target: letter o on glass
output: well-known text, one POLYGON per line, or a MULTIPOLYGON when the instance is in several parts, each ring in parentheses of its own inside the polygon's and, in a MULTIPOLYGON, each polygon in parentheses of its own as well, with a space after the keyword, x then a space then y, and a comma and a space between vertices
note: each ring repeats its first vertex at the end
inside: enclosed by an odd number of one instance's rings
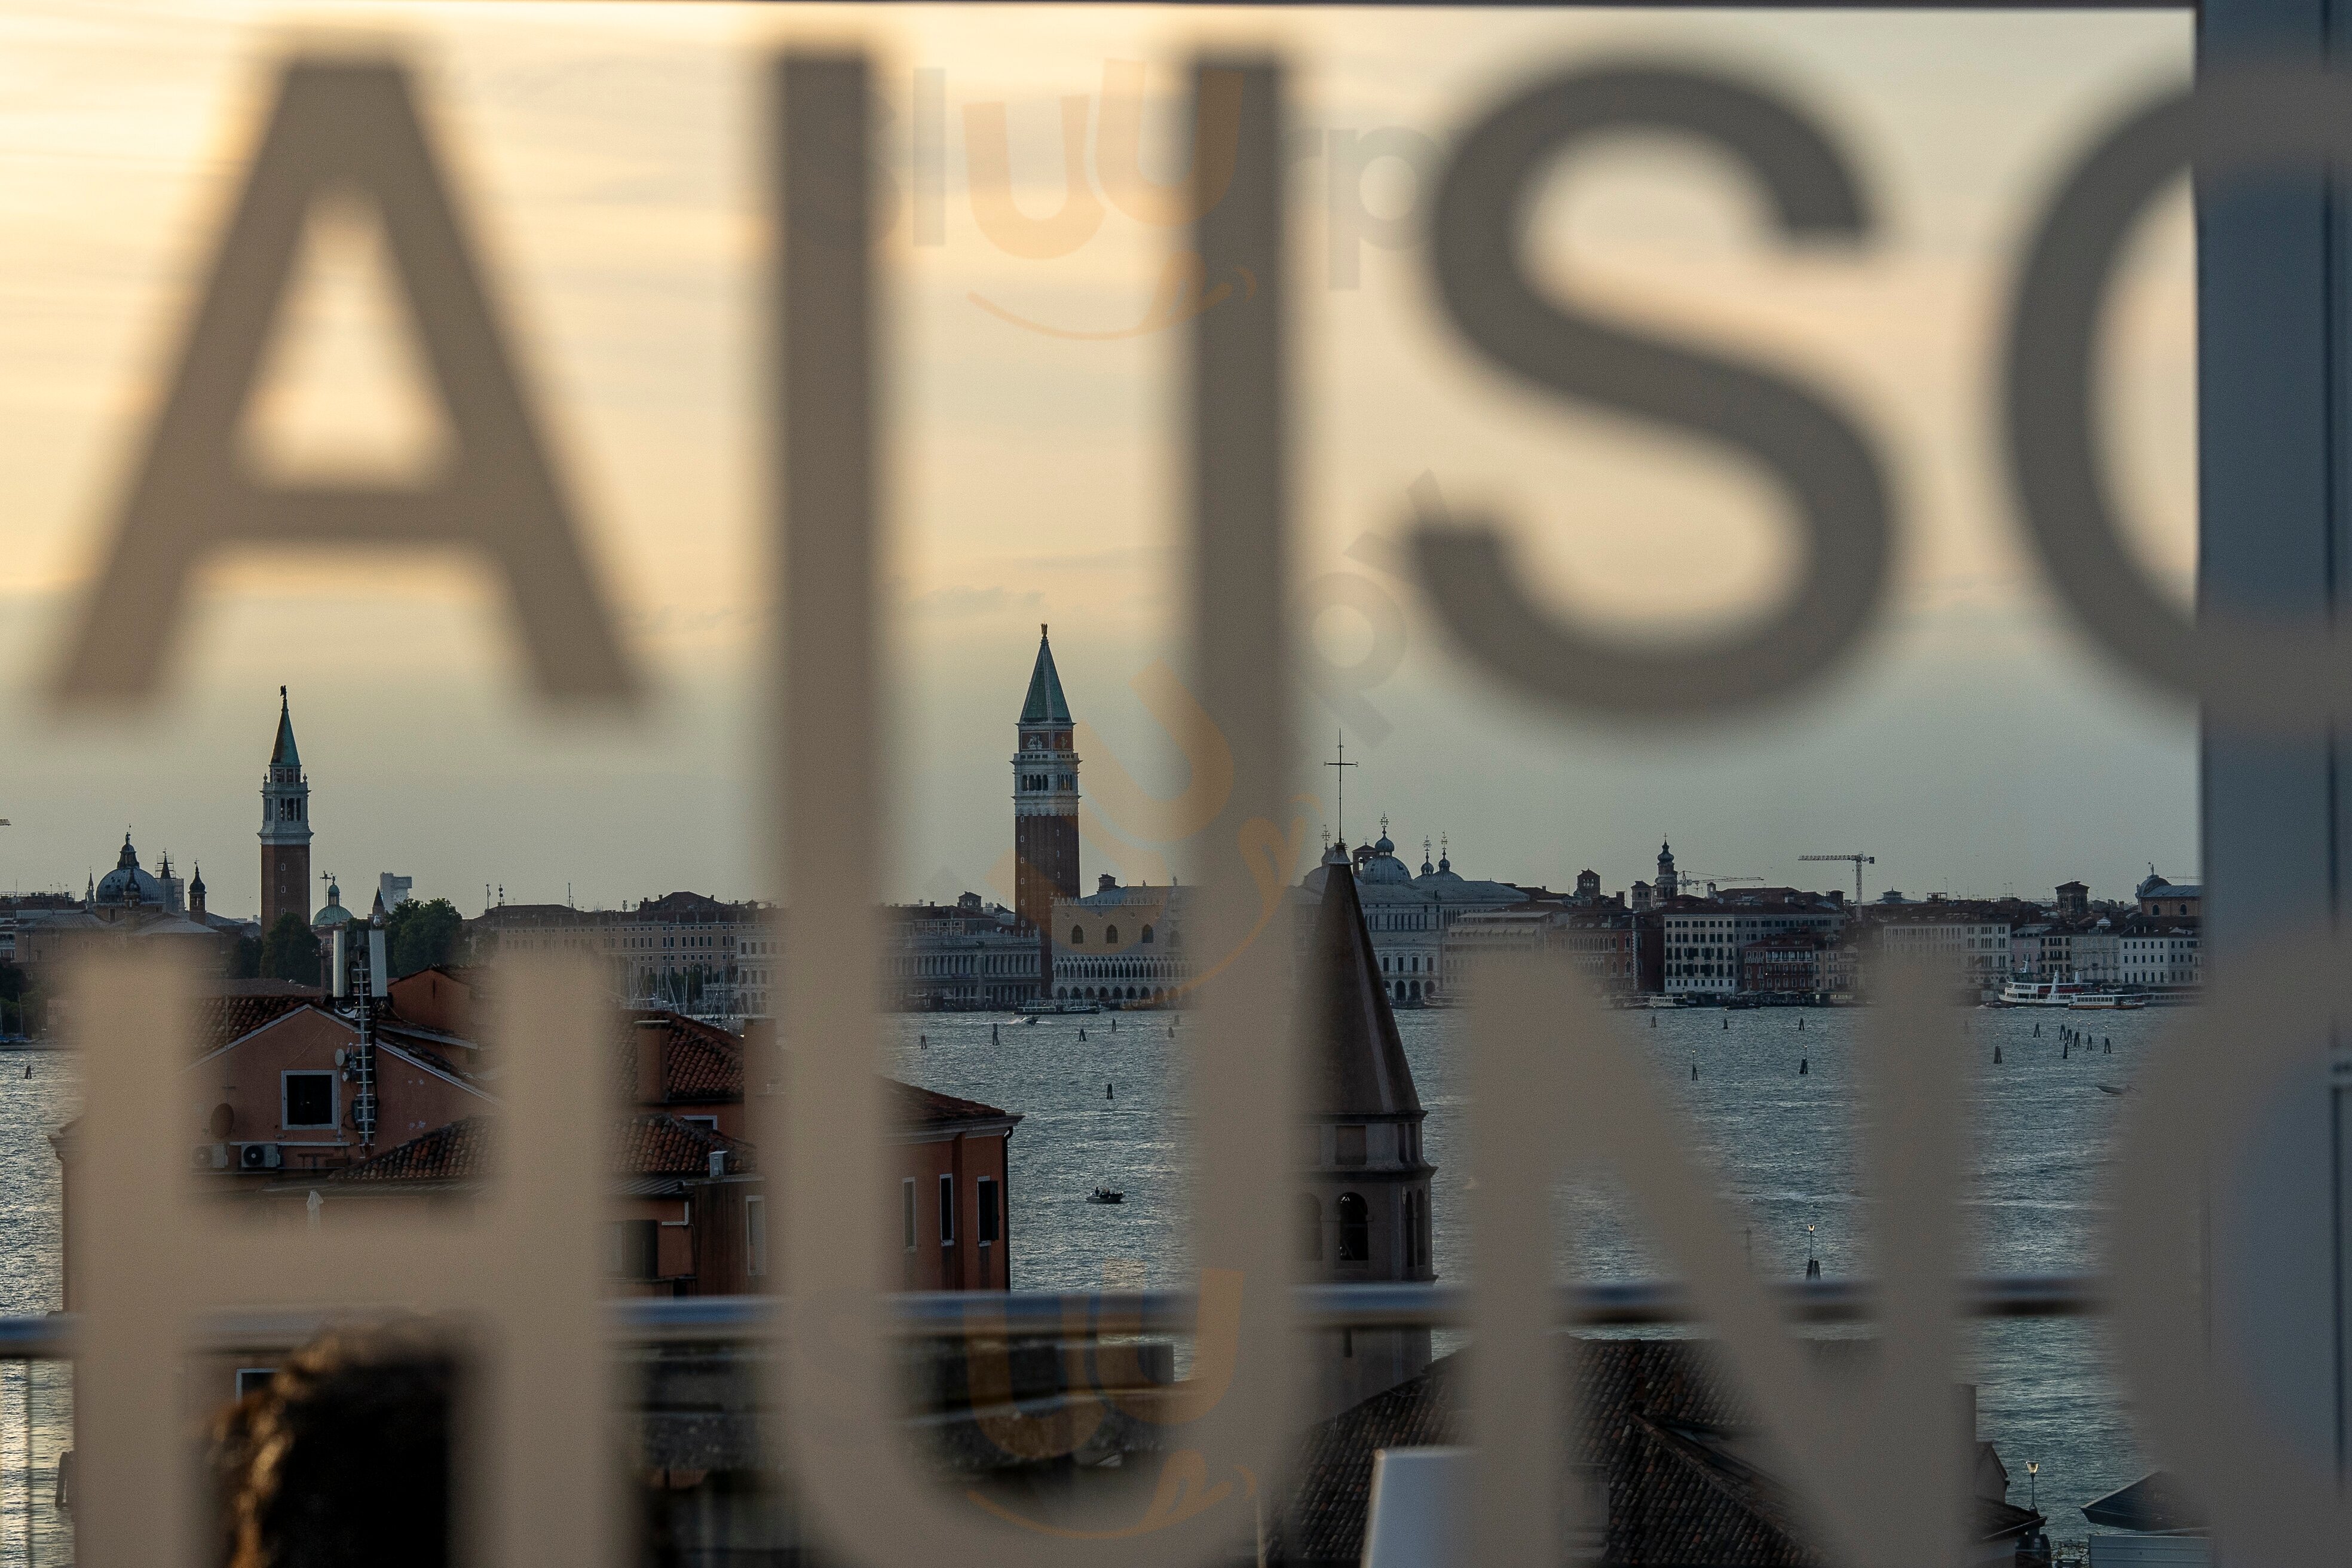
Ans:
POLYGON ((2093 438, 2093 378, 2101 310, 2119 250, 2149 202, 2192 161, 2200 181, 2255 168, 2352 162, 2352 78, 2315 69, 2270 68, 2208 78, 2191 93, 2170 94, 2121 122, 2078 165, 2046 209, 2020 269, 2008 325, 2004 372, 2006 445, 2015 503, 2028 535, 2057 592, 2085 629, 2126 667, 2163 688, 2202 701, 2210 717, 2240 731, 2310 735, 2352 718, 2352 665, 2326 626, 2226 615, 2207 605, 2194 622, 2164 600, 2121 542, 2106 476, 2093 438))
POLYGON ((1626 721, 1683 721, 1787 696, 1822 678, 1857 640, 1881 600, 1892 554, 1889 507, 1882 467, 1864 435, 1820 394, 1766 369, 1618 326, 1538 293, 1523 265, 1528 187, 1555 159, 1601 137, 1643 130, 1696 138, 1732 159, 1758 184, 1782 237, 1853 242, 1866 237, 1872 225, 1851 167, 1820 126, 1780 100, 1736 80, 1664 68, 1626 67, 1555 76, 1505 103, 1467 132, 1437 187, 1431 252, 1439 294, 1455 326, 1495 363, 1548 392, 1685 431, 1730 449, 1769 470, 1792 498, 1804 558, 1797 584, 1780 604, 1726 636, 1664 650, 1598 637, 1530 601, 1517 580, 1502 535, 1488 519, 1433 517, 1425 500, 1413 541, 1424 588, 1454 638, 1493 674, 1521 691, 1573 710, 1626 721))

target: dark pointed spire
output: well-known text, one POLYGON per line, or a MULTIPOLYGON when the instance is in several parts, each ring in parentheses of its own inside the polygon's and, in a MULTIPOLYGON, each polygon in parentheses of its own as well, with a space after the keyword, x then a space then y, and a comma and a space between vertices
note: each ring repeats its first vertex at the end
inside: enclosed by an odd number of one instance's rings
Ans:
POLYGON ((1320 1020, 1309 1089, 1308 1114, 1318 1118, 1416 1115, 1422 1109, 1363 918, 1352 870, 1343 856, 1328 857, 1307 973, 1309 1016, 1320 1020))
POLYGON ((269 765, 274 768, 299 768, 299 759, 290 721, 287 688, 280 685, 281 713, 269 765))
POLYGON ((1047 637, 1047 626, 1041 622, 1041 640, 1025 700, 1018 722, 1023 724, 1042 723, 1072 723, 1072 716, 1063 691, 1047 637))

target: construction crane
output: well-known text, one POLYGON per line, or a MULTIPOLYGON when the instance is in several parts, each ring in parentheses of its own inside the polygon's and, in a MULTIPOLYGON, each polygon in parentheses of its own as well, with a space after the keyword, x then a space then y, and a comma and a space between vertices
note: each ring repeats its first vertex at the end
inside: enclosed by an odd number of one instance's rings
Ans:
POLYGON ((1678 882, 1685 887, 1704 883, 1711 895, 1718 886, 1742 882, 1761 884, 1765 879, 1759 876, 1683 872, 1678 875, 1678 882))
POLYGON ((1863 867, 1874 864, 1874 856, 1858 854, 1822 854, 1801 855, 1799 858, 1803 861, 1840 861, 1850 862, 1853 865, 1855 880, 1855 901, 1858 906, 1864 901, 1863 867))

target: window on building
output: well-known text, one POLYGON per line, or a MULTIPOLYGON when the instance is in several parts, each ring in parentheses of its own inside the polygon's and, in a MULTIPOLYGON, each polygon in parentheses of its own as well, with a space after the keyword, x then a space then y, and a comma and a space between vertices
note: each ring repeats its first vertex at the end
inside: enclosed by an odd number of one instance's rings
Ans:
POLYGON ((1338 1260, 1341 1262, 1369 1262, 1369 1214, 1367 1203, 1358 1193, 1345 1193, 1337 1199, 1335 1206, 1339 1230, 1338 1260))
POLYGON ((1118 930, 1115 925, 1107 926, 1104 935, 1104 942, 1106 945, 1115 945, 1119 942, 1118 930))
POLYGON ((337 1122, 335 1104, 336 1074, 331 1071, 289 1071, 282 1074, 282 1106, 281 1125, 286 1128, 332 1128, 337 1122))
POLYGON ((1140 929, 1139 942, 1143 944, 1151 944, 1154 941, 1154 931, 1150 925, 1147 924, 1140 929))
POLYGON ((1072 945, 1083 945, 1083 928, 1075 924, 1071 929, 1070 942, 1072 945))
POLYGON ((764 1196, 751 1195, 745 1199, 745 1253, 747 1276, 755 1277, 765 1276, 768 1265, 767 1231, 764 1196))
POLYGON ((914 1251, 918 1244, 918 1205, 916 1181, 910 1177, 902 1181, 902 1214, 903 1245, 906 1251, 914 1251))
POLYGON ((1302 1194, 1298 1200, 1297 1214, 1298 1231, 1297 1238, 1299 1260, 1319 1262, 1323 1259, 1322 1213, 1319 1200, 1310 1194, 1302 1194))
POLYGON ((939 1220, 940 1240, 942 1246, 951 1246, 955 1239, 955 1204, 954 1177, 950 1174, 943 1174, 938 1178, 940 1201, 939 1220))
POLYGON ((982 1177, 977 1181, 977 1240, 981 1246, 990 1246, 1001 1238, 1001 1222, 999 1201, 1000 1184, 992 1178, 982 1177))
POLYGON ((713 1131, 718 1131, 719 1125, 718 1118, 714 1115, 687 1115, 679 1119, 686 1123, 701 1127, 713 1131))

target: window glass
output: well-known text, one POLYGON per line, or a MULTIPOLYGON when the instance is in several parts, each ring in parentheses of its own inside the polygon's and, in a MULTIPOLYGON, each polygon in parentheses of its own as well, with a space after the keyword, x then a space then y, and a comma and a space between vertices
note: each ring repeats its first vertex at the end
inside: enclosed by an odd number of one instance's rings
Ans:
POLYGON ((335 1073, 302 1071, 284 1074, 285 1095, 284 1125, 289 1128, 319 1128, 334 1126, 335 1073))

